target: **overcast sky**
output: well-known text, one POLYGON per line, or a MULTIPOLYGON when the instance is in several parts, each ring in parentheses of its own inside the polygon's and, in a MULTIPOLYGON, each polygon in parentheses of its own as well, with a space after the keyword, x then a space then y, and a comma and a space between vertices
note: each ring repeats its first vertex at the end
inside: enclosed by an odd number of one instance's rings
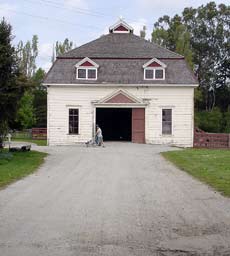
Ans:
MULTIPOLYGON (((167 15, 171 16, 181 12, 186 7, 197 7, 211 1, 187 0, 118 0, 114 1, 104 0, 0 0, 0 18, 4 16, 13 27, 13 33, 15 37, 14 42, 30 40, 34 34, 38 35, 39 41, 39 56, 37 65, 47 70, 50 66, 50 62, 52 53, 52 46, 57 41, 63 41, 66 37, 71 40, 78 46, 94 39, 108 32, 108 27, 116 22, 121 15, 134 29, 134 33, 139 35, 139 31, 143 25, 147 26, 147 36, 149 39, 155 21, 163 15, 167 15)), ((229 4, 229 0, 216 1, 216 4, 220 3, 229 4)))

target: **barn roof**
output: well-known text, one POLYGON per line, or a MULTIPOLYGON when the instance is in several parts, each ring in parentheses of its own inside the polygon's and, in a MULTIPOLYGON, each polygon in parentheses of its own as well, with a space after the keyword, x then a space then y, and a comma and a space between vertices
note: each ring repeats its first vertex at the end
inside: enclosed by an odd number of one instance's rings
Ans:
POLYGON ((131 28, 129 33, 114 33, 110 28, 110 33, 74 49, 58 57, 45 78, 44 84, 151 84, 197 84, 197 81, 193 74, 187 65, 184 57, 167 49, 133 34, 131 28), (97 80, 76 80, 76 64, 86 57, 95 62, 99 66, 97 80), (144 80, 143 64, 144 65, 154 57, 164 63, 166 68, 165 74, 165 80, 144 80))
POLYGON ((152 57, 159 58, 179 58, 184 57, 156 44, 148 41, 142 38, 131 33, 128 34, 110 33, 99 38, 74 49, 60 56, 59 58, 73 57, 78 58, 82 58, 86 57, 93 58, 154 58, 152 57))
POLYGON ((57 59, 51 70, 48 74, 46 78, 45 83, 68 84, 96 84, 100 83, 133 84, 198 84, 192 73, 188 67, 184 59, 176 59, 178 60, 171 59, 163 60, 167 66, 165 80, 159 80, 153 81, 144 80, 143 68, 142 66, 146 63, 146 59, 121 59, 112 59, 114 60, 106 59, 93 59, 99 66, 99 74, 97 80, 76 80, 76 69, 75 65, 80 59, 57 59))

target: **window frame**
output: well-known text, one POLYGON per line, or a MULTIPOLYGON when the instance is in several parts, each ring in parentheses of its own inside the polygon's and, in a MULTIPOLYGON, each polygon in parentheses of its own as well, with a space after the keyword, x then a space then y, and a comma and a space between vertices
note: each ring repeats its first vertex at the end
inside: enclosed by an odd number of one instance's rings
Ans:
POLYGON ((144 80, 165 80, 165 68, 161 67, 145 67, 144 70, 144 80), (163 72, 163 78, 156 78, 155 72, 157 71, 155 70, 162 70, 163 72), (152 70, 153 72, 153 78, 146 78, 146 70, 152 70))
POLYGON ((73 135, 79 135, 80 133, 80 109, 77 107, 68 107, 68 133, 66 134, 71 135, 75 136, 73 135), (71 109, 78 110, 78 133, 70 133, 70 110, 73 110, 71 109))
POLYGON ((97 80, 97 69, 96 67, 88 66, 90 67, 80 66, 78 68, 77 66, 76 75, 76 79, 79 80, 97 80), (87 77, 83 78, 78 77, 78 70, 81 69, 82 69, 86 71, 86 76, 87 77), (96 77, 94 78, 88 78, 88 70, 95 70, 96 72, 96 77))
POLYGON ((173 136, 174 133, 173 128, 173 108, 171 107, 162 107, 161 110, 161 135, 163 136, 167 136, 165 137, 169 136, 169 137, 173 136), (171 110, 171 132, 170 134, 164 133, 163 132, 163 110, 171 110))

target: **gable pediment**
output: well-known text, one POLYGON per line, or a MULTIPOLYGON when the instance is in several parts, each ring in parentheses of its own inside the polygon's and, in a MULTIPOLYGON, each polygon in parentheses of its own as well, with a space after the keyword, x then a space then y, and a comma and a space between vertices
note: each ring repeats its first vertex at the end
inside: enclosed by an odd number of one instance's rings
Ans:
POLYGON ((98 68, 99 66, 98 64, 89 58, 87 57, 84 58, 77 63, 75 65, 76 68, 83 67, 93 67, 98 68))
POLYGON ((135 101, 131 99, 122 93, 120 93, 116 95, 106 101, 105 103, 135 103, 135 101))
POLYGON ((118 90, 120 91, 117 91, 99 101, 98 103, 109 104, 137 104, 142 103, 142 101, 138 99, 134 96, 122 90, 118 90))
POLYGON ((153 58, 147 62, 143 65, 143 68, 154 67, 152 68, 156 67, 160 67, 165 68, 168 66, 164 65, 166 64, 156 58, 153 58))

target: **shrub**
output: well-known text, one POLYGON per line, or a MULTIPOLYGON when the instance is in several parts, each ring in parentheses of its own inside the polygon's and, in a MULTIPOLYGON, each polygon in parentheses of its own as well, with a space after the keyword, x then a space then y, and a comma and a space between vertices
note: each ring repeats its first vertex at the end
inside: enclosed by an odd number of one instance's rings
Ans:
POLYGON ((209 132, 218 133, 223 132, 224 121, 224 117, 222 113, 218 107, 216 107, 211 111, 206 111, 196 112, 195 115, 195 124, 201 129, 207 132, 209 132))
POLYGON ((224 113, 224 132, 226 133, 230 133, 230 107, 229 107, 227 112, 224 113))

